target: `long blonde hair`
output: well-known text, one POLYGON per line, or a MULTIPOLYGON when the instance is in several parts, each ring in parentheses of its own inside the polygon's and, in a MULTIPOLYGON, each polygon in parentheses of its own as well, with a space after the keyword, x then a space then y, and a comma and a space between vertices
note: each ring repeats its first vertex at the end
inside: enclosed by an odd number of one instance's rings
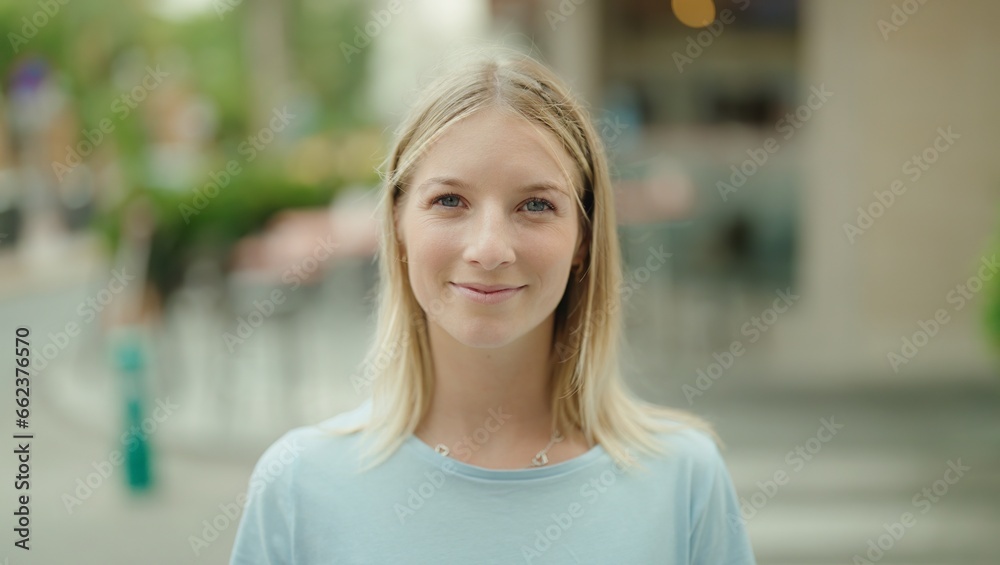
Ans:
POLYGON ((379 285, 377 289, 376 334, 363 364, 363 375, 354 377, 355 389, 371 387, 371 408, 368 420, 332 431, 339 434, 362 431, 370 443, 365 455, 374 458, 363 469, 369 469, 385 461, 413 433, 428 409, 435 381, 426 329, 427 315, 414 297, 397 238, 394 217, 416 163, 429 146, 453 124, 487 107, 511 111, 554 134, 576 165, 582 184, 575 191, 584 236, 590 243, 583 269, 575 271, 556 310, 551 354, 554 425, 559 429, 581 429, 589 445, 599 444, 621 467, 630 468, 635 461, 632 447, 644 453, 666 453, 664 447, 652 434, 692 426, 718 439, 708 422, 686 412, 657 406, 639 399, 626 389, 619 365, 622 330, 621 293, 624 285, 611 182, 604 148, 586 110, 550 70, 527 55, 490 49, 484 56, 470 58, 428 86, 396 132, 394 145, 383 166, 383 180, 379 200, 379 285))

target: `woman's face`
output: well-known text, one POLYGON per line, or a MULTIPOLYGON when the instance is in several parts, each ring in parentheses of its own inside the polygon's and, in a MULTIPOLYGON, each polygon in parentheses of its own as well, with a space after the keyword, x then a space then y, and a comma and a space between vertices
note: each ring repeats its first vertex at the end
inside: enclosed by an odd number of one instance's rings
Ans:
POLYGON ((501 347, 528 333, 552 315, 565 291, 574 256, 582 257, 580 226, 571 175, 576 175, 574 163, 555 135, 522 118, 488 108, 455 123, 424 153, 411 176, 407 195, 396 208, 396 227, 414 294, 432 324, 437 324, 457 341, 473 347, 501 347), (517 289, 494 294, 481 294, 462 285, 478 285, 517 289))

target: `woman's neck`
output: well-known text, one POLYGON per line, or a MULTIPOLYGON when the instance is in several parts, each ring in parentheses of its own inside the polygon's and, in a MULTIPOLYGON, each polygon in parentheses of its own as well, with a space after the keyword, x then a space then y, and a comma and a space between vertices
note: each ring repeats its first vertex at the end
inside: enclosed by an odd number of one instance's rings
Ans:
MULTIPOLYGON (((434 370, 434 389, 429 409, 414 434, 430 445, 445 444, 455 458, 464 461, 523 461, 526 467, 534 455, 548 444, 552 436, 551 371, 550 357, 553 318, 550 317, 531 332, 502 347, 489 349, 469 347, 459 342, 432 321, 428 325, 428 335, 434 370)), ((560 430, 565 436, 572 431, 560 430)))

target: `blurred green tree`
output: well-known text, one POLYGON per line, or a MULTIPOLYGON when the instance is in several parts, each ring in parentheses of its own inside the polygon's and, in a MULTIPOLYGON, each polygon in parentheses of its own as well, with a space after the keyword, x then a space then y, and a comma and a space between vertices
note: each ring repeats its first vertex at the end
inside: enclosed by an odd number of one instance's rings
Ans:
POLYGON ((127 188, 123 197, 110 203, 94 223, 113 251, 117 245, 121 213, 126 203, 139 196, 148 196, 156 209, 157 224, 150 261, 150 279, 165 296, 178 284, 185 264, 195 256, 210 253, 225 262, 226 251, 237 239, 260 229, 272 215, 285 208, 326 205, 347 182, 375 183, 378 177, 374 167, 346 167, 348 159, 331 159, 331 150, 370 145, 374 127, 364 93, 367 53, 365 49, 348 63, 340 52, 340 42, 347 41, 365 16, 359 3, 312 0, 211 0, 206 11, 181 18, 166 17, 148 0, 89 0, 85 2, 54 3, 47 13, 36 2, 0 3, 0 24, 13 48, 0 50, 0 70, 7 79, 19 64, 32 56, 46 61, 79 118, 80 131, 93 129, 112 115, 112 103, 123 95, 121 81, 115 79, 124 64, 138 59, 151 64, 180 52, 186 62, 185 80, 216 107, 217 125, 206 159, 209 170, 220 171, 234 159, 241 159, 242 169, 204 209, 186 217, 179 209, 192 200, 209 180, 205 178, 186 191, 166 188, 150 167, 150 124, 137 116, 117 119, 112 134, 117 161, 127 188), (257 132, 267 113, 285 103, 309 110, 306 119, 296 121, 285 142, 260 153, 260 159, 250 164, 238 148, 257 132), (296 173, 304 158, 344 165, 341 171, 326 165, 322 179, 305 184, 296 173), (298 141, 310 138, 339 140, 333 143, 312 143, 310 152, 299 151, 298 141))

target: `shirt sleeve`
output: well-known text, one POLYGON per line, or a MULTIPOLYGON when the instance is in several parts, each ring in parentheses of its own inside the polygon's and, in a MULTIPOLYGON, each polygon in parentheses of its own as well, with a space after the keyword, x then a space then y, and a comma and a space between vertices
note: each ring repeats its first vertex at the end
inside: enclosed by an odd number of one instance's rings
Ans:
POLYGON ((251 475, 248 486, 246 504, 237 532, 229 565, 284 565, 293 563, 292 540, 294 524, 294 499, 292 492, 293 464, 301 450, 289 433, 270 446, 259 459, 251 475))
POLYGON ((735 489, 724 461, 715 443, 706 437, 704 456, 695 464, 695 472, 699 475, 702 488, 698 489, 693 502, 693 512, 690 556, 692 565, 757 565, 739 506, 735 489))

